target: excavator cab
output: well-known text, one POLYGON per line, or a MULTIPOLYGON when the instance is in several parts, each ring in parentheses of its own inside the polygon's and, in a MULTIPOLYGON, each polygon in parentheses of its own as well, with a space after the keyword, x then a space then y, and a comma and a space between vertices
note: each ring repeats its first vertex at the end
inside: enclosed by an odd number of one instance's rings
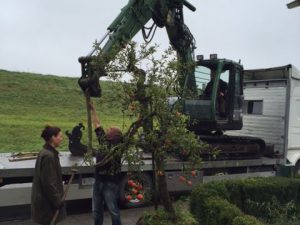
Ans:
POLYGON ((185 92, 186 94, 183 101, 183 108, 184 114, 188 115, 190 118, 189 130, 191 130, 198 134, 208 134, 215 131, 220 132, 227 130, 238 130, 242 128, 242 119, 243 89, 243 68, 240 64, 230 60, 224 59, 218 59, 214 54, 209 60, 204 60, 203 57, 198 57, 195 70, 194 77, 189 78, 190 82, 186 82, 185 92))

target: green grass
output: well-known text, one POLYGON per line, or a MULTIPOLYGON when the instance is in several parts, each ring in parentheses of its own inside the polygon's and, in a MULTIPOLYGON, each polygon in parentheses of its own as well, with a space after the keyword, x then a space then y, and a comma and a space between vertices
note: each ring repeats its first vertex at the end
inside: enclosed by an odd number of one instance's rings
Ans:
MULTIPOLYGON (((77 82, 78 78, 61 77, 49 75, 43 75, 27 73, 13 72, 0 70, 0 152, 39 151, 44 142, 40 137, 41 131, 46 124, 55 125, 61 128, 63 131, 70 130, 78 123, 83 122, 86 126, 86 107, 85 98, 81 91, 77 82)), ((121 107, 111 82, 102 82, 101 85, 104 93, 103 98, 94 100, 102 123, 104 127, 115 126, 123 127, 124 120, 121 111, 121 107)), ((60 150, 67 150, 67 138, 65 138, 60 150)), ((128 117, 124 122, 128 125, 128 117)))

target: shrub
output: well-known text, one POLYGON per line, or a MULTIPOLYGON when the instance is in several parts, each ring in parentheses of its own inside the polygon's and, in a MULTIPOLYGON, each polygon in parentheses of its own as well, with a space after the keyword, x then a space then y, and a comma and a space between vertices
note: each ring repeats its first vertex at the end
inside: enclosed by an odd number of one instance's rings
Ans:
POLYGON ((241 205, 237 206, 242 209, 246 213, 248 213, 256 216, 257 214, 254 212, 258 210, 249 208, 249 201, 254 202, 261 204, 269 204, 269 206, 272 202, 278 201, 277 205, 283 205, 288 203, 294 201, 296 208, 299 209, 300 203, 299 195, 300 193, 300 180, 279 177, 275 177, 271 178, 257 178, 253 179, 245 180, 241 188, 242 196, 241 205), (249 182, 251 180, 254 182, 249 182))
POLYGON ((270 178, 253 178, 241 180, 213 182, 196 187, 192 192, 190 205, 192 214, 193 214, 201 225, 216 224, 223 225, 232 224, 236 216, 240 218, 236 220, 236 223, 247 224, 245 221, 249 220, 250 224, 256 224, 258 220, 254 220, 253 217, 245 217, 244 213, 259 217, 264 221, 273 224, 281 219, 278 214, 285 216, 286 221, 290 218, 294 219, 289 221, 299 221, 299 217, 293 215, 299 214, 300 208, 300 180, 280 177, 274 177, 270 178), (222 207, 217 207, 216 204, 222 205, 222 207), (235 210, 239 207, 239 211, 235 210))
MULTIPOLYGON (((210 210, 211 209, 207 208, 206 203, 207 199, 211 197, 219 197, 224 199, 229 200, 229 196, 227 192, 227 190, 223 182, 212 182, 204 185, 200 185, 195 188, 191 195, 190 202, 190 207, 192 214, 196 217, 198 221, 207 221, 206 217, 208 214, 210 210)), ((202 223, 205 224, 207 223, 202 223)))
POLYGON ((207 210, 205 210, 209 213, 206 215, 206 221, 201 221, 201 224, 214 225, 231 225, 235 217, 243 215, 243 214, 239 208, 238 208, 234 205, 230 203, 226 200, 218 197, 214 197, 212 198, 208 198, 205 206, 207 210))
POLYGON ((172 221, 168 219, 168 214, 162 209, 158 209, 157 211, 151 212, 146 212, 140 219, 138 223, 140 225, 198 225, 198 222, 194 218, 190 212, 184 206, 182 202, 178 202, 176 203, 175 204, 175 211, 177 218, 178 218, 176 222, 172 221))
POLYGON ((263 223, 258 220, 254 217, 252 216, 244 215, 242 216, 237 216, 233 221, 232 225, 263 225, 263 223))
POLYGON ((300 218, 298 214, 299 213, 296 208, 294 201, 289 202, 286 204, 282 204, 278 201, 276 197, 274 197, 268 202, 259 203, 248 200, 248 209, 252 209, 250 213, 251 213, 262 220, 270 224, 276 225, 295 224, 300 224, 300 218))

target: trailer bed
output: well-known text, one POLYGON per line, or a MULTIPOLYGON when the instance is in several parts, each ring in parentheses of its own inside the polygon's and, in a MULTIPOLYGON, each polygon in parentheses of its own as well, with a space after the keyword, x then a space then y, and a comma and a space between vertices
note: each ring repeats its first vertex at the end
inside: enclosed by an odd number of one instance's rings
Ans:
MULTIPOLYGON (((12 155, 8 153, 0 153, 0 187, 6 184, 17 183, 30 182, 33 176, 35 164, 35 159, 22 161, 10 162, 9 159, 12 155)), ((261 157, 256 159, 234 160, 207 161, 203 161, 201 167, 205 170, 209 169, 236 168, 243 167, 270 166, 280 164, 283 160, 276 158, 261 157)), ((67 152, 61 152, 60 155, 60 161, 62 168, 62 174, 66 176, 70 175, 71 169, 76 165, 80 165, 78 174, 85 175, 92 175, 94 172, 94 168, 90 166, 86 165, 81 165, 83 161, 83 157, 73 156, 67 152)), ((181 170, 182 166, 184 162, 174 158, 170 158, 167 162, 166 167, 166 171, 172 171, 181 170)), ((144 154, 144 158, 142 168, 143 171, 152 171, 152 162, 150 154, 144 154)), ((122 171, 125 172, 127 171, 127 166, 125 163, 122 167, 122 171)))

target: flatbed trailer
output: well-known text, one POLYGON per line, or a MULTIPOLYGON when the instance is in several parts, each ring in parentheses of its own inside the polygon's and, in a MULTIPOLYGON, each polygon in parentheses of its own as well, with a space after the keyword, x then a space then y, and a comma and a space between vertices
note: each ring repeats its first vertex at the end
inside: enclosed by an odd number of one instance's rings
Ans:
MULTIPOLYGON (((283 159, 275 158, 260 157, 256 159, 235 160, 203 161, 202 168, 195 177, 189 177, 193 184, 190 186, 179 181, 179 176, 183 175, 182 169, 185 162, 172 158, 168 159, 166 165, 166 175, 168 186, 170 192, 186 192, 191 190, 196 184, 203 183, 215 180, 230 179, 263 176, 275 176, 277 166, 283 163, 283 159)), ((30 214, 31 194, 31 189, 35 163, 35 159, 21 161, 9 162, 11 155, 4 153, 0 155, 0 221, 15 218, 28 218, 30 214)), ((80 168, 71 186, 67 198, 68 202, 81 201, 90 201, 92 194, 92 188, 94 172, 94 168, 83 164, 80 168)), ((70 176, 71 170, 75 164, 81 165, 83 161, 82 157, 73 156, 68 152, 60 152, 60 160, 62 167, 63 180, 67 181, 70 176)), ((153 190, 153 183, 152 160, 150 154, 143 154, 143 164, 141 167, 145 191, 149 191, 153 190)), ((120 200, 124 203, 126 207, 136 207, 145 203, 134 200, 130 202, 124 202, 125 198, 125 187, 127 183, 127 164, 122 165, 122 178, 119 183, 120 187, 120 200)), ((83 207, 91 207, 81 203, 75 205, 83 207)))
MULTIPOLYGON (((208 177, 214 177, 223 174, 225 179, 225 175, 234 174, 239 174, 239 171, 242 171, 241 174, 247 173, 260 172, 259 170, 265 170, 262 168, 268 168, 271 166, 280 165, 285 160, 278 158, 261 157, 256 159, 232 160, 207 161, 203 161, 201 167, 202 174, 201 175, 201 182, 205 182, 208 177)), ((11 184, 32 182, 35 163, 35 159, 15 162, 9 162, 10 154, 2 153, 0 156, 0 186, 3 186, 11 184)), ((80 165, 83 161, 83 157, 73 156, 67 152, 62 152, 60 155, 60 160, 62 167, 62 173, 64 178, 67 179, 70 175, 71 169, 76 165, 80 165)), ((182 171, 182 167, 185 162, 184 162, 174 158, 167 160, 166 172, 177 171, 182 171)), ((94 172, 94 167, 86 165, 79 166, 79 171, 76 177, 92 177, 94 172)), ((152 160, 150 154, 144 154, 143 166, 141 166, 141 170, 146 173, 152 172, 152 160)), ((123 164, 121 171, 125 174, 128 170, 127 165, 123 164)), ((186 188, 182 189, 186 191, 186 188)))

